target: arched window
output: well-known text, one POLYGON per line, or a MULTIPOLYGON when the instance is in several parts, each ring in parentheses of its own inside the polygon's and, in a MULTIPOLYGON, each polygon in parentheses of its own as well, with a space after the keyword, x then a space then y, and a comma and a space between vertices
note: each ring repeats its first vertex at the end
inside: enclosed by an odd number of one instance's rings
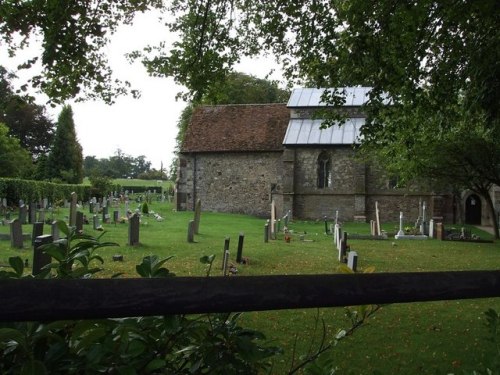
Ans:
POLYGON ((323 152, 318 156, 317 165, 317 188, 326 188, 331 186, 331 170, 330 172, 331 166, 330 157, 327 153, 323 152))

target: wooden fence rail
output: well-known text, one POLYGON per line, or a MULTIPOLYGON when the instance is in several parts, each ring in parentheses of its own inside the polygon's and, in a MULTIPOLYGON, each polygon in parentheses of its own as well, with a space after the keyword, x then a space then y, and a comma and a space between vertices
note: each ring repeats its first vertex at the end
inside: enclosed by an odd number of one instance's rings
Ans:
POLYGON ((172 314, 191 314, 213 312, 235 312, 361 305, 495 297, 500 297, 500 271, 487 271, 352 274, 227 277, 174 277, 166 279, 116 279, 42 280, 26 279, 16 280, 10 279, 0 280, 0 321, 20 321, 107 318, 172 314))

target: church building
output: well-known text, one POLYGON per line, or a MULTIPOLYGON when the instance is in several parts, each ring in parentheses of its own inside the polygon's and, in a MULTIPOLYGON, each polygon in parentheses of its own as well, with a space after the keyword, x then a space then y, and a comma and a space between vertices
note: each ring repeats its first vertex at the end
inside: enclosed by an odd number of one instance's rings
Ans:
POLYGON ((290 211, 294 218, 313 219, 333 218, 338 210, 339 219, 343 221, 368 221, 375 218, 375 206, 377 201, 381 221, 398 222, 400 211, 404 212, 406 222, 415 221, 421 212, 422 204, 426 205, 427 219, 433 218, 447 222, 453 222, 456 214, 452 195, 447 192, 439 192, 397 187, 394 180, 385 175, 383 167, 356 160, 353 145, 360 143, 360 128, 365 125, 365 117, 361 110, 370 89, 365 87, 344 88, 347 95, 343 106, 349 117, 342 126, 336 125, 321 129, 322 120, 314 116, 315 111, 326 107, 321 98, 324 89, 302 88, 293 91, 287 104, 224 105, 196 107, 186 133, 179 155, 178 179, 176 183, 176 210, 193 210, 196 200, 201 199, 203 210, 248 214, 269 218, 271 203, 274 199, 280 217, 290 211))

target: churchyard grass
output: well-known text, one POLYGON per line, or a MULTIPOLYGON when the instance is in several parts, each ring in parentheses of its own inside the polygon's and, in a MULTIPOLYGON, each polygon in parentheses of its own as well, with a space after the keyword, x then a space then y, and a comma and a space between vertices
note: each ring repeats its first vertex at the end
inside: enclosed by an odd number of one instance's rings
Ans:
MULTIPOLYGON (((286 243, 280 233, 277 239, 264 243, 264 219, 247 216, 202 212, 199 234, 195 236, 195 243, 187 243, 187 228, 189 220, 193 219, 193 212, 175 212, 169 203, 153 202, 148 207, 162 216, 164 220, 158 223, 152 215, 141 217, 139 246, 128 246, 128 224, 104 224, 104 240, 117 242, 120 246, 100 249, 99 253, 105 260, 104 271, 96 277, 109 277, 116 273, 123 273, 123 277, 136 277, 135 266, 145 256, 154 254, 162 258, 174 255, 165 265, 178 276, 201 276, 205 274, 205 266, 198 261, 204 255, 216 254, 212 275, 220 276, 224 238, 230 237, 231 260, 234 264, 239 233, 245 234, 243 256, 248 258, 249 265, 237 265, 239 275, 321 274, 338 272, 337 252, 329 235, 324 234, 324 221, 293 221, 289 227, 293 231, 291 243, 286 243), (124 255, 124 262, 113 262, 111 257, 116 254, 124 255)), ((500 312, 500 298, 471 300, 397 304, 385 306, 351 336, 343 340, 332 350, 327 352, 323 358, 332 358, 340 373, 372 374, 375 369, 384 374, 435 374, 460 373, 464 370, 480 369, 493 356, 494 348, 486 339, 484 311, 491 307, 500 312)), ((358 267, 359 272, 373 266, 376 272, 452 271, 463 270, 487 270, 498 269, 500 264, 500 247, 498 243, 472 243, 431 240, 420 241, 398 240, 352 240, 348 244, 359 254, 358 267)), ((349 327, 344 308, 323 308, 246 313, 242 316, 242 324, 261 331, 276 344, 285 348, 285 355, 276 358, 274 374, 285 374, 290 365, 294 344, 297 356, 307 352, 313 338, 317 344, 322 332, 314 330, 316 313, 324 322, 329 337, 333 338, 339 329, 349 327)), ((9 256, 20 256, 32 264, 32 244, 25 240, 24 249, 12 249, 7 239, 0 242, 0 264, 7 264, 9 256)), ((369 234, 369 224, 345 223, 342 229, 350 233, 369 234)), ((485 239, 492 239, 489 234, 473 228, 474 233, 485 239)), ((89 224, 83 230, 93 235, 101 234, 89 224)), ((388 232, 395 232, 396 223, 383 225, 388 232)), ((66 218, 68 211, 61 208, 55 217, 66 218)), ((0 226, 0 233, 9 233, 8 225, 0 226)), ((31 233, 31 225, 23 225, 23 233, 31 233)), ((139 203, 130 203, 131 210, 139 207, 139 203)), ((49 235, 50 227, 45 224, 44 232, 49 235)), ((86 207, 83 211, 91 220, 86 207)), ((124 215, 123 205, 119 211, 124 215)))

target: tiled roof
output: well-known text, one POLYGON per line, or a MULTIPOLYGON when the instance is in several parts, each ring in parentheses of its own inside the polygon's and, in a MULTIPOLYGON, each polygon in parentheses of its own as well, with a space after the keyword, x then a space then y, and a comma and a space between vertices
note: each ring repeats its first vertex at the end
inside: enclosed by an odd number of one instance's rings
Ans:
POLYGON ((181 152, 213 152, 236 151, 240 152, 247 151, 279 151, 283 149, 282 143, 285 135, 290 116, 289 110, 285 104, 257 104, 253 105, 236 105, 200 106, 195 109, 191 121, 186 132, 184 141, 181 148, 181 152))

